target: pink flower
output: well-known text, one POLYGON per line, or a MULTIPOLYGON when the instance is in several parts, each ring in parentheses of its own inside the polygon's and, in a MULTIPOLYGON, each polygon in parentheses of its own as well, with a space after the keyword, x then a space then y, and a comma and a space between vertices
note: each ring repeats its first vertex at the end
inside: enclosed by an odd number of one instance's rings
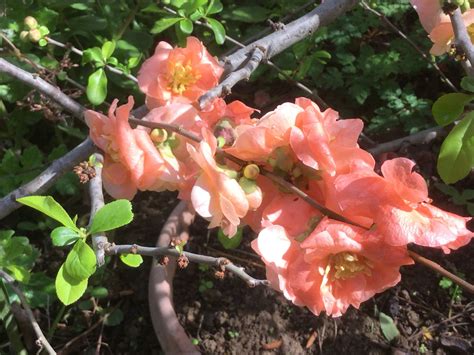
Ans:
POLYGON ((230 120, 232 122, 236 125, 244 124, 248 124, 252 122, 250 117, 256 110, 250 107, 249 107, 242 102, 237 100, 233 101, 228 104, 221 98, 217 98, 203 110, 199 113, 204 122, 206 122, 208 128, 212 129, 219 120, 224 119, 230 120))
POLYGON ((219 79, 224 69, 218 63, 215 58, 211 56, 201 42, 196 37, 188 37, 186 47, 184 48, 174 48, 166 42, 160 42, 156 48, 154 55, 144 62, 138 74, 138 82, 140 89, 147 95, 147 104, 150 109, 176 100, 180 102, 192 103, 208 90, 217 85, 219 79))
POLYGON ((421 23, 426 32, 429 33, 442 21, 449 21, 449 16, 445 14, 442 9, 442 0, 410 0, 410 2, 418 14, 421 23))
POLYGON ((350 305, 359 308, 360 304, 382 291, 397 284, 400 280, 399 268, 403 265, 413 264, 405 247, 395 247, 384 244, 379 236, 359 228, 324 218, 316 228, 304 241, 300 243, 291 238, 282 226, 271 226, 264 229, 252 243, 252 247, 262 258, 266 265, 267 278, 275 289, 282 291, 286 298, 298 305, 304 305, 317 315, 323 311, 335 317, 342 315, 350 305))
POLYGON ((442 247, 446 252, 450 248, 455 249, 468 243, 474 234, 466 228, 466 224, 470 219, 446 212, 429 204, 427 188, 423 178, 417 173, 412 171, 415 164, 406 158, 397 158, 385 161, 382 167, 383 178, 367 171, 339 176, 335 181, 336 199, 344 215, 350 218, 361 216, 373 221, 378 234, 382 235, 386 243, 397 246, 413 243, 430 247, 442 247))
MULTIPOLYGON (((450 47, 453 42, 454 38, 454 31, 449 17, 436 25, 429 34, 430 39, 433 43, 430 53, 434 55, 441 55, 449 51, 450 47)), ((463 22, 467 29, 472 41, 474 37, 474 9, 472 9, 467 11, 462 14, 463 22)))
POLYGON ((100 113, 90 110, 85 111, 85 120, 90 129, 90 135, 95 144, 105 152, 103 177, 105 190, 114 198, 120 198, 133 199, 144 173, 144 153, 139 144, 134 130, 130 126, 128 122, 129 115, 134 103, 133 97, 128 97, 128 103, 117 108, 118 99, 114 100, 108 112, 108 117, 100 113))
POLYGON ((284 103, 272 111, 266 114, 260 119, 248 124, 242 124, 236 127, 235 131, 237 136, 234 145, 225 151, 241 159, 247 160, 266 161, 269 155, 277 148, 289 144, 289 137, 290 129, 294 126, 297 115, 303 110, 295 104, 288 103, 284 103))
POLYGON ((188 143, 187 148, 191 157, 199 166, 201 171, 191 191, 191 200, 196 212, 204 218, 210 220, 209 228, 220 226, 227 235, 231 238, 235 234, 240 223, 240 219, 246 215, 249 209, 249 203, 245 193, 239 184, 235 179, 229 177, 222 168, 218 167, 214 159, 215 152, 217 143, 215 137, 210 134, 210 132, 204 132, 204 138, 200 143, 198 149, 188 143))
POLYGON ((357 143, 358 138, 363 128, 363 122, 359 119, 349 119, 339 120, 339 116, 337 112, 329 108, 322 113, 318 106, 310 100, 305 98, 296 98, 296 104, 304 110, 297 117, 294 127, 291 128, 290 142, 293 150, 299 159, 306 165, 313 169, 323 171, 334 177, 336 173, 346 173, 351 165, 354 165, 354 162, 359 160, 365 163, 368 169, 373 169, 375 163, 373 157, 367 152, 359 147, 357 143))

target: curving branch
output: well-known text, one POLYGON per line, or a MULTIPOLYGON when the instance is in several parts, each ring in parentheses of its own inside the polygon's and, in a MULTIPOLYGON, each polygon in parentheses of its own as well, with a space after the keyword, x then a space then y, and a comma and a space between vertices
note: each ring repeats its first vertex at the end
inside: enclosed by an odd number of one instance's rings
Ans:
POLYGON ((474 47, 472 43, 468 32, 463 20, 461 10, 458 8, 449 14, 453 27, 455 38, 455 44, 462 48, 470 64, 470 67, 467 71, 470 76, 474 75, 473 69, 474 65, 474 47))
POLYGON ((239 80, 245 79, 247 74, 251 73, 256 68, 255 63, 246 64, 256 59, 252 56, 258 48, 264 55, 263 60, 267 60, 280 53, 311 34, 322 26, 327 25, 345 12, 354 7, 358 0, 332 0, 330 1, 325 1, 314 10, 284 26, 283 28, 248 45, 229 56, 223 59, 224 69, 224 80, 215 88, 211 90, 213 94, 207 93, 202 96, 199 101, 201 108, 211 99, 229 91, 239 80), (233 72, 238 72, 241 68, 245 71, 232 76, 233 72), (227 82, 227 76, 233 77, 227 82))
POLYGON ((432 141, 438 137, 442 136, 446 133, 444 127, 440 127, 438 126, 421 131, 405 137, 400 138, 387 142, 379 144, 373 148, 367 149, 372 155, 378 155, 387 152, 396 151, 404 144, 426 144, 432 141))
POLYGON ((139 255, 156 257, 161 256, 167 256, 178 257, 182 255, 186 256, 189 261, 192 262, 214 266, 232 273, 244 280, 249 287, 253 287, 261 285, 267 285, 270 283, 266 280, 262 280, 256 279, 246 273, 244 269, 232 263, 228 259, 220 257, 219 258, 203 255, 188 252, 184 252, 181 254, 175 248, 165 247, 152 247, 140 246, 135 244, 131 245, 117 245, 109 243, 104 248, 106 255, 129 254, 139 254, 139 255))
POLYGON ((72 171, 73 167, 79 162, 87 159, 96 149, 95 145, 90 138, 88 138, 62 157, 56 160, 45 170, 32 180, 13 191, 7 195, 0 199, 0 219, 5 217, 15 210, 23 205, 19 204, 15 199, 22 197, 35 194, 40 194, 47 191, 59 178, 67 172, 72 171))
POLYGON ((28 72, 10 63, 4 59, 0 57, 0 72, 8 75, 20 81, 49 97, 58 104, 65 109, 81 120, 83 120, 83 113, 85 108, 62 92, 59 88, 45 81, 37 75, 28 72))
MULTIPOLYGON (((91 225, 95 215, 99 209, 104 206, 104 200, 102 182, 102 172, 103 156, 99 152, 94 154, 96 163, 94 167, 95 171, 95 177, 90 180, 89 185, 89 194, 91 202, 91 210, 90 214, 89 225, 91 225)), ((94 234, 92 236, 92 242, 93 246, 96 256, 97 262, 97 266, 102 266, 105 262, 105 257, 104 246, 109 242, 104 232, 100 233, 94 234)))
POLYGON ((12 289, 18 296, 24 309, 25 309, 28 320, 32 327, 37 337, 36 343, 40 348, 40 352, 42 348, 49 354, 57 354, 53 348, 47 340, 35 318, 35 317, 29 305, 25 296, 21 290, 18 286, 14 278, 0 268, 0 276, 12 289))

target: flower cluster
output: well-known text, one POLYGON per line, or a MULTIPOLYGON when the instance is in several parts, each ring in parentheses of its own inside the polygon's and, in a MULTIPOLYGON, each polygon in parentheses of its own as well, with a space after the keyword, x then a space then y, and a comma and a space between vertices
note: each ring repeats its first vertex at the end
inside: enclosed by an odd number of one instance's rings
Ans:
POLYGON ((160 42, 153 56, 144 63, 139 73, 139 86, 146 95, 146 101, 150 111, 144 119, 152 122, 172 124, 199 137, 198 141, 163 129, 133 128, 127 123, 134 99, 129 98, 128 104, 118 107, 115 100, 107 116, 87 110, 86 117, 92 139, 105 153, 103 176, 105 190, 115 198, 132 198, 138 190, 178 190, 180 198, 189 201, 199 215, 210 221, 209 228, 220 227, 231 238, 244 223, 259 233, 252 246, 266 264, 268 281, 295 304, 307 306, 315 315, 323 311, 332 316, 340 316, 351 305, 357 308, 364 301, 400 281, 400 266, 413 263, 407 252, 407 243, 440 248, 447 252, 467 244, 474 235, 465 227, 468 219, 444 211, 431 205, 426 184, 422 176, 413 171, 414 163, 406 158, 389 159, 382 166, 383 177, 374 172, 374 158, 356 144, 364 125, 360 119, 339 119, 338 113, 332 109, 322 110, 309 99, 299 98, 293 103, 285 103, 258 119, 251 117, 256 111, 239 101, 227 103, 219 97, 203 110, 196 104, 199 96, 217 84, 223 69, 197 39, 190 36, 186 48, 173 48, 165 42, 160 42), (353 222, 349 224, 325 216, 317 209, 260 173, 262 168, 291 183, 321 205, 353 222))
MULTIPOLYGON (((454 43, 454 30, 449 16, 444 12, 450 10, 448 7, 443 10, 444 0, 410 0, 410 2, 417 12, 423 27, 429 35, 429 37, 433 43, 430 53, 434 55, 441 55, 450 51, 451 47, 454 43)), ((462 14, 463 22, 467 29, 472 42, 474 38, 474 9, 469 9, 462 14)), ((468 4, 468 0, 464 2, 468 4)))

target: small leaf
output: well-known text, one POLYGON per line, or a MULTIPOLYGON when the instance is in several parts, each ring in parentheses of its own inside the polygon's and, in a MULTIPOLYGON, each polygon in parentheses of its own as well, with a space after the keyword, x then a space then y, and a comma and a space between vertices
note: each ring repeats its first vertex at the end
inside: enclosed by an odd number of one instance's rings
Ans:
POLYGON ((153 27, 150 32, 153 34, 157 34, 162 32, 173 25, 182 20, 182 18, 180 17, 165 17, 155 22, 154 26, 153 27))
POLYGON ((192 33, 193 31, 193 23, 191 20, 187 19, 182 19, 179 23, 180 28, 182 32, 188 35, 192 33))
POLYGON ((107 93, 107 78, 104 69, 100 68, 90 75, 88 79, 87 92, 87 96, 90 102, 94 105, 99 105, 106 99, 107 93))
POLYGON ((56 220, 65 226, 75 231, 79 231, 78 227, 74 223, 71 218, 59 203, 55 201, 52 196, 28 196, 26 197, 18 198, 17 202, 21 203, 37 210, 56 220))
POLYGON ((42 38, 40 40, 39 38, 38 45, 41 47, 45 47, 48 43, 46 39, 42 38))
POLYGON ((90 48, 83 51, 82 64, 85 64, 91 62, 104 64, 104 62, 101 49, 97 47, 92 47, 94 48, 90 48))
POLYGON ((224 248, 225 249, 234 249, 238 247, 241 243, 242 240, 243 230, 242 228, 238 228, 237 232, 234 236, 230 238, 223 233, 222 229, 218 229, 218 239, 221 244, 224 248))
POLYGON ((460 84, 463 89, 467 91, 474 92, 474 78, 466 76, 467 77, 463 77, 460 84))
POLYGON ((130 201, 122 199, 114 201, 103 206, 96 214, 93 219, 93 221, 89 231, 90 234, 112 230, 120 227, 129 223, 133 220, 132 206, 130 201))
POLYGON ((11 273, 14 278, 18 281, 23 283, 27 283, 30 277, 30 274, 28 270, 21 266, 17 265, 9 265, 5 267, 11 272, 11 273))
POLYGON ((437 123, 442 126, 448 125, 458 119, 464 111, 464 106, 474 99, 474 95, 469 95, 461 93, 452 93, 441 96, 436 101, 433 105, 432 110, 433 115, 437 123))
POLYGON ((106 41, 102 46, 101 52, 103 57, 105 61, 106 60, 112 55, 115 50, 116 43, 114 42, 116 41, 106 41))
POLYGON ((222 11, 223 10, 223 6, 220 0, 211 0, 206 11, 206 15, 210 15, 218 13, 222 11))
POLYGON ((206 18, 206 20, 211 27, 212 31, 213 31, 216 42, 216 43, 220 45, 224 43, 225 41, 226 32, 225 29, 222 24, 218 21, 214 19, 210 18, 206 18))
POLYGON ((115 326, 120 324, 123 320, 124 316, 123 312, 119 309, 116 309, 111 312, 112 313, 107 314, 107 315, 104 321, 104 324, 108 326, 115 326))
POLYGON ((453 285, 453 281, 450 279, 445 277, 441 277, 443 278, 439 281, 439 286, 444 289, 448 289, 449 288, 453 285))
POLYGON ((108 296, 109 294, 107 288, 103 287, 95 287, 90 293, 92 297, 99 298, 104 298, 108 296))
POLYGON ((449 184, 457 182, 469 174, 474 164, 474 112, 470 112, 458 125, 456 125, 446 138, 441 147, 437 165, 438 172, 445 183, 449 184))
POLYGON ((400 334, 392 318, 384 313, 380 312, 379 314, 379 318, 380 326, 382 330, 382 332, 385 337, 389 342, 398 337, 400 334))
POLYGON ((86 290, 88 282, 88 279, 86 279, 79 281, 73 278, 65 272, 64 263, 59 270, 55 281, 56 293, 59 299, 63 304, 68 305, 72 304, 76 301, 83 295, 86 290))
POLYGON ((51 237, 53 245, 58 246, 64 246, 69 245, 75 242, 80 237, 78 233, 70 228, 61 226, 54 229, 51 233, 51 237))
POLYGON ((120 256, 120 260, 125 264, 131 267, 136 268, 140 266, 143 262, 143 259, 141 255, 137 254, 121 254, 120 256))
POLYGON ((83 280, 88 278, 95 272, 96 268, 96 257, 92 248, 81 239, 79 239, 76 243, 73 248, 69 253, 64 264, 64 268, 68 275, 73 279, 78 281, 83 280))

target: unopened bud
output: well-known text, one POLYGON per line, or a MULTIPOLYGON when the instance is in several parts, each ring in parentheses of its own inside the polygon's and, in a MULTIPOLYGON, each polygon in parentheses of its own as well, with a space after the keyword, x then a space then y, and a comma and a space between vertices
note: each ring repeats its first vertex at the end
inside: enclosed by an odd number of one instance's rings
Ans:
POLYGON ((168 136, 168 134, 166 130, 158 128, 156 128, 151 131, 150 136, 151 140, 156 143, 161 143, 167 140, 168 136))
POLYGON ((42 37, 40 31, 38 29, 34 29, 29 31, 29 39, 33 42, 35 43, 39 41, 41 38, 42 37))
POLYGON ((31 30, 36 29, 38 27, 38 23, 36 19, 35 18, 31 16, 26 16, 24 20, 24 24, 31 30))
POLYGON ((26 42, 27 40, 28 42, 29 31, 22 31, 20 34, 20 38, 21 40, 26 42))
POLYGON ((244 177, 251 180, 256 180, 259 175, 260 171, 259 167, 255 164, 250 164, 246 166, 245 167, 243 173, 244 177))

